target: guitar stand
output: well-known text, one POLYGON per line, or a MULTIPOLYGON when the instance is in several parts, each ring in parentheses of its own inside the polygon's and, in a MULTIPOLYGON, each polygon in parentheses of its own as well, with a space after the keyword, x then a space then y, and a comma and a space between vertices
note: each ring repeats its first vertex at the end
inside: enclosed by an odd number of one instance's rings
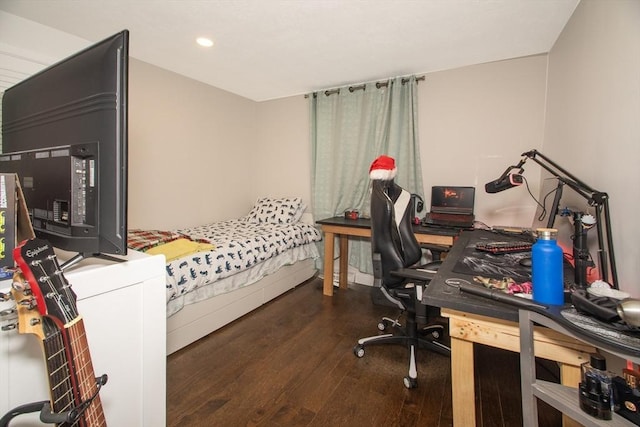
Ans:
POLYGON ((75 423, 98 395, 100 390, 108 381, 108 376, 105 374, 96 378, 97 389, 92 396, 69 411, 57 413, 52 412, 50 401, 42 401, 21 405, 7 412, 0 420, 0 427, 8 427, 11 420, 15 417, 24 414, 36 412, 40 411, 40 421, 47 424, 75 423))
POLYGON ((8 427, 10 420, 19 415, 40 411, 42 409, 44 409, 44 406, 49 404, 49 401, 41 401, 22 405, 15 408, 6 413, 0 420, 0 427, 8 427))

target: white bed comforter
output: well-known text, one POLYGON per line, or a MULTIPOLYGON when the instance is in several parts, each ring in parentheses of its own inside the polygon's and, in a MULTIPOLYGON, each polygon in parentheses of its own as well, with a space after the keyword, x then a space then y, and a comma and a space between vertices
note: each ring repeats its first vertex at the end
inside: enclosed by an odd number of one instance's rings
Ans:
POLYGON ((318 254, 313 243, 321 240, 321 233, 312 225, 299 222, 291 225, 261 224, 252 223, 243 218, 218 222, 178 231, 193 240, 208 241, 216 247, 213 251, 199 252, 167 263, 167 302, 184 297, 184 296, 216 281, 233 275, 259 265, 289 250, 311 243, 314 251, 305 251, 312 255, 318 254))

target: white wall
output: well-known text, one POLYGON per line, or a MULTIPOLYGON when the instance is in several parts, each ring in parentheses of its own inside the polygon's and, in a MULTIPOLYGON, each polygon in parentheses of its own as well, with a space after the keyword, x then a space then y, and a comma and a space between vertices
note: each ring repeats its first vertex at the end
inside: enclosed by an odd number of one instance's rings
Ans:
POLYGON ((252 195, 254 154, 252 149, 256 142, 256 103, 249 100, 137 60, 130 60, 129 80, 129 227, 170 229, 198 225, 244 215, 250 210, 253 200, 252 195))
MULTIPOLYGON (((635 0, 618 0, 612 1, 582 0, 549 55, 549 76, 546 120, 543 150, 551 158, 596 190, 607 192, 610 197, 611 219, 620 287, 640 298, 640 286, 637 281, 640 276, 640 223, 637 218, 640 207, 640 170, 638 166, 640 155, 640 2, 635 0)), ((584 200, 574 196, 573 206, 586 209, 584 200)))
POLYGON ((0 65, 0 92, 48 66, 90 45, 88 41, 83 39, 20 17, 0 11, 0 65))
POLYGON ((306 204, 310 204, 311 186, 311 148, 309 136, 309 121, 308 100, 301 96, 295 96, 282 99, 263 102, 257 105, 256 126, 257 132, 255 138, 251 142, 251 156, 255 172, 252 184, 249 190, 252 200, 260 196, 271 195, 275 197, 286 196, 301 196, 306 204))
MULTIPOLYGON (((485 183, 497 179, 508 166, 517 164, 523 152, 542 147, 547 55, 529 57, 485 64, 428 74, 425 81, 419 83, 419 118, 422 167, 427 207, 430 199, 430 188, 434 185, 472 185, 476 187, 476 218, 490 225, 510 225, 531 226, 536 204, 524 186, 495 194, 487 194, 484 190, 485 183)), ((525 175, 534 195, 538 193, 540 170, 536 167, 527 167, 525 175)))
POLYGON ((154 228, 175 228, 197 225, 247 214, 257 197, 270 197, 300 196, 308 205, 310 200, 310 165, 309 122, 307 100, 299 96, 257 103, 140 61, 132 60, 130 70, 129 161, 129 227, 154 228))

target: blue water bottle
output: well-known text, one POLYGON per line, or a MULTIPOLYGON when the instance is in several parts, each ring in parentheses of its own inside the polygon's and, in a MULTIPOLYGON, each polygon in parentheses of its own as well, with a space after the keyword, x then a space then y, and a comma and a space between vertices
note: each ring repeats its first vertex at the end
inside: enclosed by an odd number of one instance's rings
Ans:
POLYGON ((557 229, 541 228, 537 230, 538 238, 536 242, 532 247, 532 276, 533 300, 545 304, 564 305, 563 255, 562 249, 556 242, 557 229))

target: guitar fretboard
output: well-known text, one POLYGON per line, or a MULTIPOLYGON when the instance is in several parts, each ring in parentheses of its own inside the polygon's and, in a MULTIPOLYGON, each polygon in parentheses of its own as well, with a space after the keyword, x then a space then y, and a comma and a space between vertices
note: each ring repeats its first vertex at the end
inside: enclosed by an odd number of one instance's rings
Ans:
MULTIPOLYGON (((44 354, 46 359, 47 372, 49 373, 49 380, 52 403, 52 409, 54 413, 70 412, 75 406, 75 398, 73 392, 73 384, 68 364, 68 360, 66 350, 62 333, 51 319, 43 317, 43 329, 48 332, 43 341, 44 354)), ((57 425, 60 427, 75 427, 79 425, 77 421, 76 423, 63 423, 57 425)))
POLYGON ((68 333, 69 341, 72 350, 74 370, 77 378, 81 401, 85 401, 92 399, 91 403, 84 413, 85 422, 88 427, 102 427, 106 426, 106 422, 99 394, 87 340, 83 319, 79 316, 66 328, 68 333))
POLYGON ((52 247, 46 240, 34 238, 25 241, 14 249, 14 257, 23 274, 29 283, 39 310, 42 315, 51 318, 62 332, 72 375, 78 410, 81 427, 106 427, 106 422, 99 393, 100 388, 97 383, 94 372, 82 317, 78 314, 76 304, 76 296, 61 270, 52 247))

